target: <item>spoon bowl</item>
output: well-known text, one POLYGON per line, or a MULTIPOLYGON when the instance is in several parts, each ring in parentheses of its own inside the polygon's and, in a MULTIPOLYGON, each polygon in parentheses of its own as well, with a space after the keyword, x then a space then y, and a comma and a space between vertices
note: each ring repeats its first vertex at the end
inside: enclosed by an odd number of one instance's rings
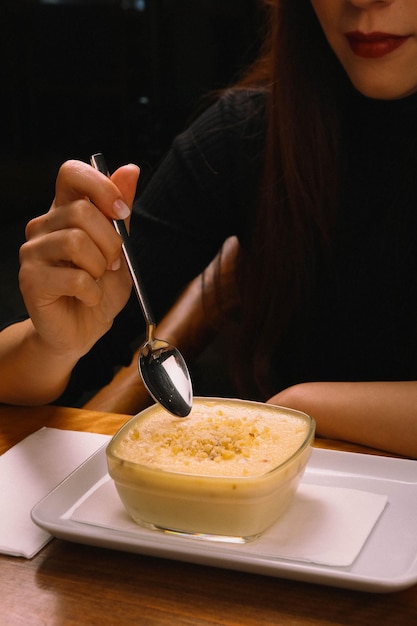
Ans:
MULTIPOLYGON (((168 411, 178 417, 186 417, 191 412, 193 395, 191 381, 188 369, 184 359, 178 349, 166 341, 153 337, 156 326, 134 258, 134 252, 131 248, 129 236, 123 220, 113 220, 114 227, 122 239, 122 249, 132 280, 133 284, 146 324, 146 340, 141 348, 138 360, 138 367, 143 383, 154 400, 160 404, 168 411)), ((98 153, 91 157, 92 167, 109 177, 109 172, 102 154, 98 153)))
POLYGON ((154 399, 172 413, 181 417, 187 416, 191 410, 192 400, 192 393, 187 366, 180 352, 168 342, 156 338, 151 341, 147 340, 142 346, 138 360, 138 366, 143 382, 154 399))

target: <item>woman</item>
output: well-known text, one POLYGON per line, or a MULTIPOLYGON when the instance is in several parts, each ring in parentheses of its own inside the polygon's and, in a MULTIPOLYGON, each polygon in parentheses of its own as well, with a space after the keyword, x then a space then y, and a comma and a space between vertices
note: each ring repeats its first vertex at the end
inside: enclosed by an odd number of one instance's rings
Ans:
MULTIPOLYGON (((241 243, 236 272, 240 306, 237 320, 235 362, 239 372, 239 394, 305 410, 316 418, 318 433, 417 457, 417 181, 417 4, 412 0, 277 0, 270 2, 271 28, 261 57, 241 83, 224 94, 176 142, 132 211, 131 232, 151 300, 159 318, 171 305, 183 287, 207 265, 227 237, 236 235, 241 243)), ((127 361, 126 346, 137 331, 138 312, 129 298, 130 284, 126 269, 120 258, 120 241, 107 218, 128 218, 139 170, 131 165, 120 168, 109 181, 84 163, 69 162, 60 169, 52 210, 27 225, 27 242, 21 250, 21 286, 31 319, 11 326, 2 333, 3 363, 0 396, 6 402, 46 402, 90 382, 104 384, 111 364, 127 361)))

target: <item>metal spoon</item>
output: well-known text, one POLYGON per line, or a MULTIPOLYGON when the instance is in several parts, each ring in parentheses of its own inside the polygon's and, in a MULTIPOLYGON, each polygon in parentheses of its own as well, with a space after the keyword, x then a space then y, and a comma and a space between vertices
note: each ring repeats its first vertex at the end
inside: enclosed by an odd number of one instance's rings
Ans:
MULTIPOLYGON (((156 326, 141 280, 139 272, 135 264, 134 255, 127 230, 123 220, 113 220, 114 227, 122 239, 122 249, 146 323, 146 340, 142 346, 138 360, 138 369, 143 381, 151 396, 168 411, 179 417, 185 417, 190 413, 192 406, 192 385, 188 369, 183 357, 176 347, 153 336, 156 326)), ((91 156, 91 163, 93 167, 105 175, 110 176, 102 153, 91 156)))

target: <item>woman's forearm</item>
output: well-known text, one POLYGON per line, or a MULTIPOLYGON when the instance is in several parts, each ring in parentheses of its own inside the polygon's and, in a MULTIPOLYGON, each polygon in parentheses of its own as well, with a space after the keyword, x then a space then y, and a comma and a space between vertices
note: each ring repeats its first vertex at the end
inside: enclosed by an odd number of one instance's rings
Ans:
POLYGON ((315 382, 298 384, 277 394, 270 399, 270 403, 286 406, 306 412, 316 419, 318 435, 328 438, 344 440, 411 457, 417 458, 417 381, 400 381, 398 382, 315 382))
POLYGON ((32 405, 45 404, 54 400, 64 391, 73 368, 78 359, 75 355, 64 354, 60 355, 49 348, 38 335, 30 319, 6 327, 1 333, 0 352, 0 402, 9 404, 32 405))

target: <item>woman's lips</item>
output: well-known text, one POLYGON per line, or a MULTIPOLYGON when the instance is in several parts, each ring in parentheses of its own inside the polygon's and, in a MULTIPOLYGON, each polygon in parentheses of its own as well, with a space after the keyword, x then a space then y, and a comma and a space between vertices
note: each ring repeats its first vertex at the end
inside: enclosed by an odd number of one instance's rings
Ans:
POLYGON ((401 46, 408 38, 408 36, 399 36, 387 33, 378 32, 374 32, 366 34, 357 31, 346 33, 346 37, 353 52, 358 56, 365 58, 380 58, 390 53, 401 46))

